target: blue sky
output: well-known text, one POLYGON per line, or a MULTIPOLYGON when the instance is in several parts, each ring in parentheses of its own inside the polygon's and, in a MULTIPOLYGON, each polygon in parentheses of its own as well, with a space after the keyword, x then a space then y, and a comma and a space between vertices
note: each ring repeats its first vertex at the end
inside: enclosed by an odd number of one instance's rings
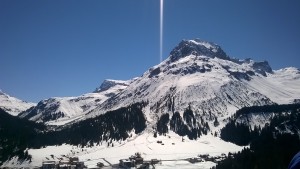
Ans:
MULTIPOLYGON (((65 96, 75 96, 92 91, 101 84, 103 80, 107 78, 125 80, 141 75, 149 68, 159 63, 159 0, 90 0, 86 1, 68 0, 0 0, 0 88, 4 92, 27 101, 37 102, 50 97, 65 96)), ((250 57, 257 61, 268 60, 273 70, 291 66, 300 68, 300 1, 296 0, 254 0, 250 1, 230 0, 226 1, 220 0, 164 0, 164 16, 163 59, 167 58, 170 51, 183 39, 193 39, 198 38, 219 44, 228 55, 242 59, 250 57)))

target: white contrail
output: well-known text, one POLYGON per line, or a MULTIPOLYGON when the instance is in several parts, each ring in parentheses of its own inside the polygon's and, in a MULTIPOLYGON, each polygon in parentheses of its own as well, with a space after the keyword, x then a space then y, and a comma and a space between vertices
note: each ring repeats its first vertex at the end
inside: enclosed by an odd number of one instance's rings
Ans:
POLYGON ((163 48, 163 0, 160 0, 160 62, 162 62, 163 48))

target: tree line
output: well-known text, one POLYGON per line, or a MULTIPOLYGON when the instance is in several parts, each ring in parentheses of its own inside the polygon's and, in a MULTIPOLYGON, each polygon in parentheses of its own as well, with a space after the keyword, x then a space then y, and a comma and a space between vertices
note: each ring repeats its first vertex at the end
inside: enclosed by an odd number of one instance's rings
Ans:
POLYGON ((28 148, 39 148, 50 145, 60 145, 64 143, 82 146, 93 145, 94 143, 98 144, 103 141, 114 141, 124 140, 130 136, 130 133, 134 131, 136 135, 140 133, 146 128, 146 119, 142 110, 146 103, 135 103, 135 104, 112 111, 106 113, 99 116, 75 123, 57 130, 47 130, 47 127, 43 124, 30 121, 12 116, 0 109, 0 164, 13 157, 13 156, 17 156, 21 159, 30 159, 31 158, 25 150, 28 148))
POLYGON ((190 106, 183 112, 183 116, 181 116, 179 112, 176 112, 172 113, 171 119, 169 113, 163 114, 161 116, 157 122, 156 129, 157 133, 161 135, 168 133, 169 129, 181 136, 188 136, 189 139, 196 139, 200 137, 200 136, 204 134, 206 135, 210 129, 210 128, 207 122, 205 122, 202 118, 199 122, 195 117, 194 113, 192 110, 190 106))
POLYGON ((291 159, 300 149, 299 131, 300 127, 300 105, 273 105, 269 106, 258 106, 247 108, 245 108, 237 115, 221 130, 221 139, 232 142, 239 145, 249 145, 251 146, 235 154, 229 154, 227 158, 217 164, 216 169, 265 169, 267 168, 286 169, 291 159), (269 122, 263 128, 256 127, 252 130, 248 124, 241 124, 234 121, 240 116, 252 113, 261 113, 264 112, 272 112, 274 115, 269 122))

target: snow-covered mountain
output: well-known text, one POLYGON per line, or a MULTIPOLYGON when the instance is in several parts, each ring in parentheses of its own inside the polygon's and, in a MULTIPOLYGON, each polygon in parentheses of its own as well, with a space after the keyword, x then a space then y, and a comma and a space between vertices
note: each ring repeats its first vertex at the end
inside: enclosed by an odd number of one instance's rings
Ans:
POLYGON ((272 71, 274 72, 265 77, 261 77, 257 76, 253 77, 252 78, 247 85, 248 87, 261 93, 267 96, 273 101, 279 104, 284 104, 291 103, 299 101, 300 95, 300 73, 299 69, 292 67, 287 67, 289 68, 285 68, 278 70, 272 71))
POLYGON ((229 57, 218 44, 212 43, 196 39, 194 40, 183 40, 171 51, 169 57, 164 61, 148 70, 140 77, 127 81, 107 80, 98 88, 94 92, 75 97, 52 98, 41 101, 37 106, 32 109, 22 113, 20 116, 36 121, 42 121, 48 124, 62 125, 75 120, 82 120, 96 116, 122 107, 126 107, 134 103, 141 102, 147 103, 144 111, 148 121, 155 124, 162 114, 179 112, 182 117, 185 109, 189 107, 193 110, 198 120, 204 119, 211 122, 215 119, 224 119, 234 114, 236 110, 247 106, 273 104, 275 103, 284 104, 299 101, 300 95, 300 71, 296 68, 287 68, 279 70, 272 70, 267 61, 257 62, 250 59, 240 60, 229 57))
POLYGON ((133 82, 124 90, 118 95, 107 100, 95 109, 91 111, 87 117, 104 113, 109 110, 125 107, 135 102, 147 102, 148 106, 145 110, 149 121, 155 120, 163 113, 179 112, 182 116, 183 111, 190 106, 195 113, 197 117, 204 117, 209 120, 216 118, 225 118, 232 114, 237 110, 245 106, 260 105, 279 103, 289 103, 300 97, 300 71, 295 68, 288 68, 275 71, 270 67, 267 61, 257 62, 250 59, 240 60, 231 58, 216 44, 195 39, 196 40, 184 40, 176 47, 172 50, 169 57, 161 63, 151 68, 133 82))
MULTIPOLYGON (((179 159, 187 159, 201 154, 220 155, 224 153, 240 151, 244 148, 222 140, 217 136, 222 136, 222 129, 232 122, 238 122, 252 127, 263 126, 277 117, 282 117, 285 121, 279 126, 280 132, 287 132, 292 131, 296 128, 299 135, 299 127, 290 125, 289 121, 295 120, 298 115, 289 117, 294 111, 280 111, 279 116, 275 115, 276 111, 251 111, 243 114, 239 113, 243 109, 253 109, 275 107, 279 104, 300 103, 300 71, 296 68, 286 68, 278 70, 273 70, 267 61, 259 62, 250 59, 240 60, 229 57, 217 44, 196 39, 194 40, 183 40, 171 52, 169 57, 164 61, 148 70, 140 77, 127 81, 105 80, 102 85, 93 92, 76 97, 49 98, 40 102, 36 106, 18 115, 34 121, 43 122, 49 125, 63 125, 70 122, 67 128, 62 126, 59 130, 44 132, 28 139, 29 142, 15 141, 29 146, 28 152, 33 158, 22 163, 16 156, 4 162, 3 166, 14 167, 23 165, 30 168, 40 166, 42 162, 50 159, 57 160, 77 156, 90 167, 96 167, 97 162, 102 162, 107 165, 116 164, 122 159, 126 158, 136 152, 141 152, 147 160, 155 159, 172 160, 172 164, 163 162, 159 167, 166 168, 205 168, 212 168, 216 163, 201 162, 196 164, 185 161, 179 163, 179 159), (36 144, 43 147, 39 149, 35 149, 36 144), (270 105, 268 106, 252 106, 254 105, 270 105)), ((14 142, 4 142, 4 146, 14 142)), ((24 149, 20 152, 25 152, 24 146, 18 146, 24 149)), ((298 106, 295 112, 299 112, 298 106)))
POLYGON ((96 89, 93 93, 89 93, 76 97, 57 97, 46 99, 41 101, 34 107, 26 111, 22 112, 19 116, 22 118, 26 118, 34 121, 41 122, 45 122, 50 125, 63 125, 67 123, 83 116, 87 113, 95 108, 109 98, 117 94, 121 91, 125 89, 132 81, 127 81, 115 80, 107 79, 102 83, 100 87, 96 89))
POLYGON ((24 111, 30 108, 31 107, 36 105, 35 103, 31 103, 23 101, 14 97, 10 96, 9 95, 5 93, 0 90, 0 108, 14 116, 16 116, 23 111, 24 111))

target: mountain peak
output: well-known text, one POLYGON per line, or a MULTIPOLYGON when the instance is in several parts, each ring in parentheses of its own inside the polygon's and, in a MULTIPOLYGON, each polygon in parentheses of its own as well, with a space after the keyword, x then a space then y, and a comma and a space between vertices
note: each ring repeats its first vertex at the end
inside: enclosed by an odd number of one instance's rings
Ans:
POLYGON ((0 90, 0 95, 7 95, 3 92, 2 92, 1 88, 0 90))
POLYGON ((14 97, 10 96, 9 95, 5 93, 0 90, 0 108, 12 115, 15 116, 19 114, 19 113, 28 109, 33 106, 35 106, 35 103, 30 103, 26 102, 14 97))
POLYGON ((0 97, 3 98, 9 98, 10 96, 9 95, 5 93, 0 89, 0 97))
POLYGON ((101 87, 96 88, 96 90, 94 92, 96 93, 104 91, 110 89, 112 87, 117 86, 115 85, 128 86, 130 82, 130 81, 115 80, 109 79, 105 79, 100 86, 101 87))
POLYGON ((201 56, 201 55, 213 58, 217 57, 221 59, 230 60, 229 56, 222 50, 220 46, 214 43, 205 41, 199 39, 195 39, 193 40, 183 40, 171 51, 170 56, 170 61, 172 62, 176 61, 181 58, 191 55, 201 56))

